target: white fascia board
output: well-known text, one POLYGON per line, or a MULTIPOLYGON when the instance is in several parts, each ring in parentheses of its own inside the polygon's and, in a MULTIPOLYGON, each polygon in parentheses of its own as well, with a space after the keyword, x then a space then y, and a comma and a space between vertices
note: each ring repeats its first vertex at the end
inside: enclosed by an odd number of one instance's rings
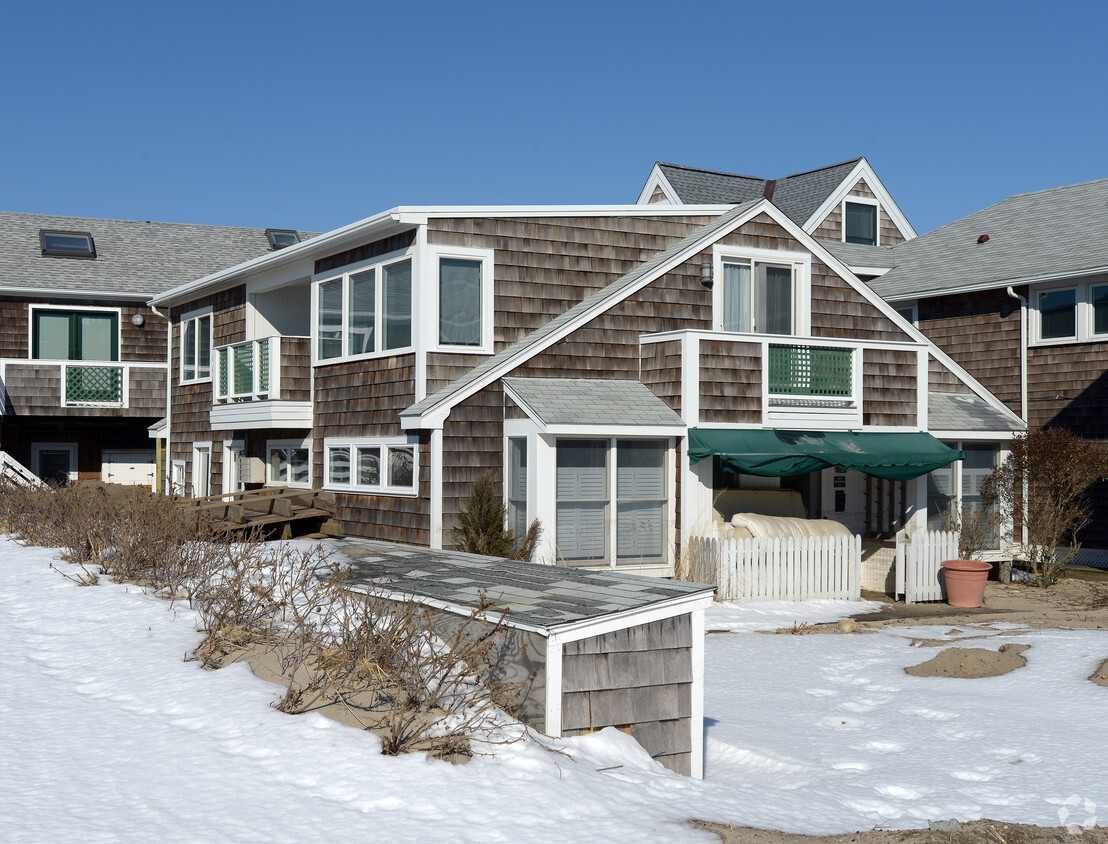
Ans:
POLYGON ((548 627, 550 637, 563 644, 669 618, 699 609, 707 609, 714 602, 715 586, 706 586, 704 590, 654 603, 647 606, 608 614, 598 618, 587 619, 555 625, 548 627))
MULTIPOLYGON (((660 187, 671 205, 680 205, 678 195, 659 166, 656 162, 637 200, 637 205, 651 205, 650 199, 656 188, 660 187)), ((664 203, 652 203, 656 205, 664 203)))
POLYGON ((285 428, 308 429, 312 428, 312 405, 310 401, 263 400, 223 404, 213 406, 209 415, 209 421, 212 428, 218 430, 285 428))
POLYGON ((715 205, 693 204, 624 205, 583 205, 459 206, 401 207, 395 208, 400 222, 415 223, 437 218, 480 217, 564 217, 621 216, 710 216, 717 217, 733 208, 735 204, 721 204, 715 205))
POLYGON ((802 226, 807 233, 813 231, 843 200, 847 199, 850 192, 861 178, 878 199, 883 209, 908 241, 917 237, 916 232, 865 158, 863 157, 835 191, 824 201, 802 226))
POLYGON ((556 436, 636 436, 665 437, 682 437, 686 435, 687 426, 683 424, 663 425, 582 424, 543 425, 540 421, 541 432, 556 436))
POLYGON ((893 268, 883 267, 852 266, 851 268, 855 275, 881 276, 889 272, 893 268))
POLYGON ((150 299, 151 293, 130 293, 76 289, 67 290, 63 289, 0 287, 0 294, 23 297, 32 302, 36 298, 75 298, 79 299, 92 298, 102 298, 108 300, 124 300, 142 305, 150 299))
MULTIPOLYGON (((564 324, 537 343, 524 348, 457 392, 443 399, 434 407, 418 415, 400 416, 402 429, 418 430, 441 425, 453 407, 501 378, 527 361, 588 323, 615 305, 629 297, 691 258, 719 239, 726 236, 748 222, 760 213, 769 212, 776 218, 787 219, 783 213, 774 208, 768 200, 762 199, 723 228, 707 234, 646 273, 615 296, 601 301, 564 324)), ((793 230, 803 235, 792 223, 793 230)), ((805 235, 807 241, 815 241, 805 235)))
POLYGON ((666 342, 680 339, 684 337, 693 337, 699 340, 720 340, 738 342, 796 344, 800 341, 807 341, 811 345, 848 348, 863 347, 867 349, 907 350, 931 347, 926 341, 913 340, 895 341, 886 340, 872 341, 861 339, 847 339, 809 335, 780 335, 715 331, 692 329, 679 329, 671 331, 640 335, 640 343, 666 342))
POLYGON ((891 295, 888 300, 892 302, 919 299, 984 291, 1011 286, 1031 285, 1073 279, 1079 279, 1108 274, 1108 265, 1079 270, 1063 271, 989 281, 955 287, 917 291, 909 294, 891 295))
POLYGON ((982 442, 1009 441, 1020 434, 1024 433, 1024 429, 1007 431, 980 431, 948 430, 937 429, 928 431, 933 437, 942 440, 978 441, 982 442))

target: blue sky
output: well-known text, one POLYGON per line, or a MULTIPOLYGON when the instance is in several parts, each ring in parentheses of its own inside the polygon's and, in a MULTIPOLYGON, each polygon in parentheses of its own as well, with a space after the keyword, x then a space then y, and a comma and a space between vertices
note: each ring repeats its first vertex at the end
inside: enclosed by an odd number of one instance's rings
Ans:
POLYGON ((15 4, 5 11, 0 94, 3 210, 327 231, 397 204, 593 204, 634 202, 655 160, 775 178, 864 154, 921 234, 1011 194, 1106 177, 1108 65, 1103 56, 1108 4, 1099 3, 654 3, 259 3, 185 2, 15 4))

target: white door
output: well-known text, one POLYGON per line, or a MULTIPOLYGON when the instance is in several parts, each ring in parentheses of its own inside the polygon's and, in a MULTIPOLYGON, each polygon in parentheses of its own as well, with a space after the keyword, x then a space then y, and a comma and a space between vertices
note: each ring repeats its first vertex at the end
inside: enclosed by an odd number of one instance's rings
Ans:
POLYGON ((153 487, 156 472, 155 455, 154 450, 104 450, 102 454, 102 478, 104 482, 127 485, 141 485, 153 487))

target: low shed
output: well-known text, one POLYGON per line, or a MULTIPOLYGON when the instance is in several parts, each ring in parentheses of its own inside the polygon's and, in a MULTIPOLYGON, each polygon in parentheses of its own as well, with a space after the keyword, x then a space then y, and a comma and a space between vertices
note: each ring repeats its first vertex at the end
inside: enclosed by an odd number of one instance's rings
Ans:
POLYGON ((519 702, 522 721, 553 737, 578 735, 612 725, 631 733, 654 759, 673 771, 700 778, 703 770, 703 612, 713 599, 714 587, 606 571, 574 569, 359 539, 341 539, 334 544, 354 565, 356 588, 387 597, 402 597, 466 617, 484 600, 493 618, 499 610, 514 642, 511 670, 524 689, 519 702))

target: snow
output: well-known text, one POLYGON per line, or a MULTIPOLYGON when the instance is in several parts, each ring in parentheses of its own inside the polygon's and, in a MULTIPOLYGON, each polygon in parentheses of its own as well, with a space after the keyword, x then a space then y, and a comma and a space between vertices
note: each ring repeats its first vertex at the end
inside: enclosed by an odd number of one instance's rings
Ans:
MULTIPOLYGON (((706 638, 706 781, 682 778, 653 763, 631 738, 614 730, 552 743, 563 751, 552 753, 535 740, 495 745, 463 767, 416 755, 382 757, 378 738, 313 715, 287 716, 271 707, 281 692, 238 665, 211 673, 184 658, 199 640, 194 613, 123 585, 81 588, 50 569, 53 551, 23 547, 0 536, 0 824, 4 841, 274 840, 495 841, 715 840, 683 823, 691 817, 811 833, 926 825, 927 819, 981 817, 1050 825, 1108 814, 1105 705, 1108 691, 1084 680, 1108 654, 1108 634, 1097 630, 977 631, 982 638, 957 644, 995 648, 1008 641, 1029 642, 1028 666, 1001 677, 973 680, 911 677, 901 669, 929 659, 937 650, 912 645, 913 637, 945 637, 946 628, 889 628, 867 635, 712 634, 706 638)), ((843 605, 712 610, 711 627, 765 624, 774 628, 842 616, 843 605)))

